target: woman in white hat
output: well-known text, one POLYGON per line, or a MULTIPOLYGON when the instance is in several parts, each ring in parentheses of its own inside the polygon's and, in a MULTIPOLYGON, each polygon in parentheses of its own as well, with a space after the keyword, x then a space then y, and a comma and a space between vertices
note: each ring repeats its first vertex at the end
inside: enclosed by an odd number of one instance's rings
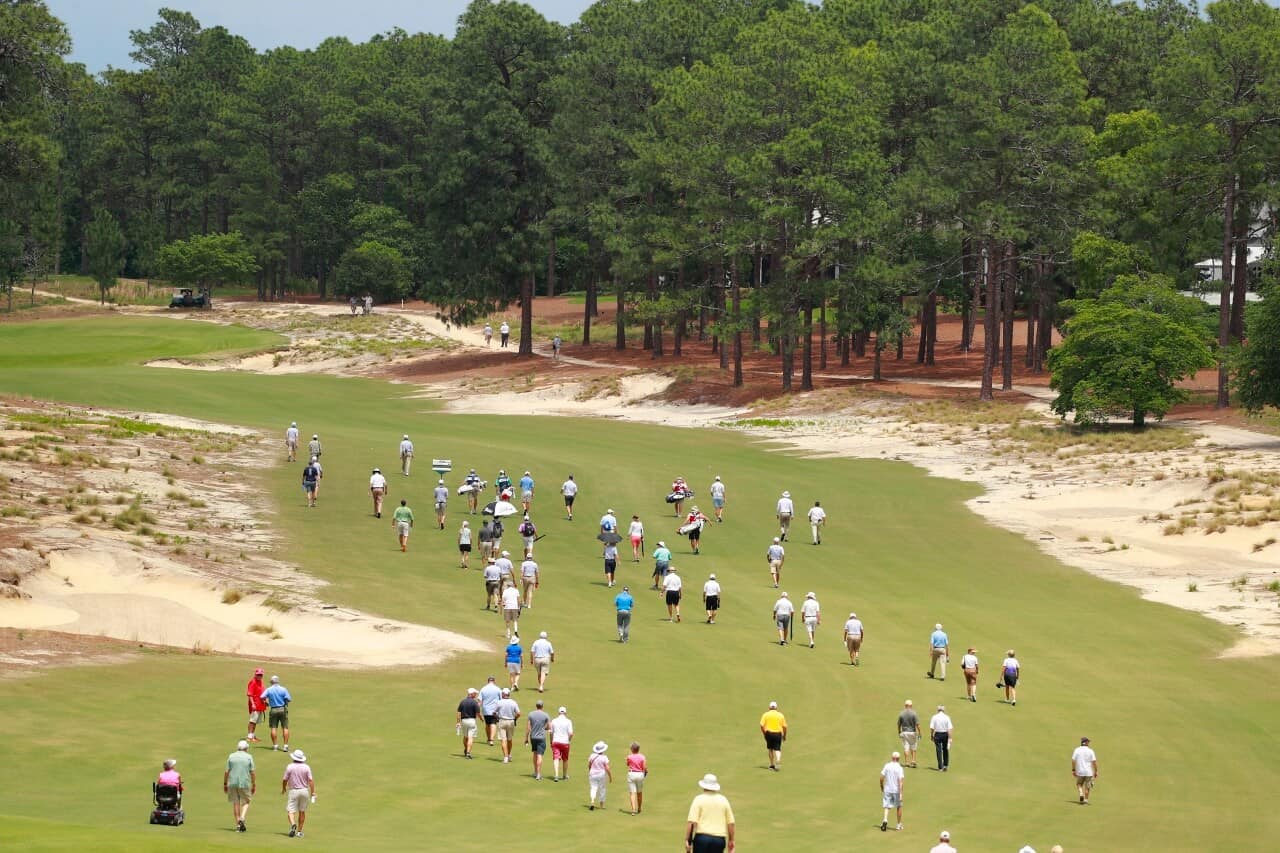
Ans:
POLYGON ((690 806, 686 831, 686 850, 692 853, 720 853, 733 850, 735 843, 735 818, 729 801, 720 793, 721 787, 715 775, 707 773, 698 783, 702 792, 695 797, 690 806))
POLYGON ((608 747, 604 741, 599 741, 592 747, 592 754, 588 759, 589 803, 589 810, 593 810, 598 806, 604 809, 608 783, 612 781, 612 777, 609 759, 606 754, 608 747))

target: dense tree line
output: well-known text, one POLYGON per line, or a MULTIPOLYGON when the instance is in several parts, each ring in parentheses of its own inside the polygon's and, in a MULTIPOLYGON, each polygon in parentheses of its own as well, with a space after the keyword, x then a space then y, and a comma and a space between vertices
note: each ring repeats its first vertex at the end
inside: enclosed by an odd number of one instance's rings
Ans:
POLYGON ((334 37, 312 50, 254 50, 242 37, 166 8, 152 28, 131 33, 138 70, 110 69, 94 77, 64 61, 68 35, 39 0, 0 0, 0 252, 7 282, 44 270, 174 274, 175 240, 234 233, 253 263, 234 265, 270 300, 306 279, 323 295, 373 291, 379 299, 422 295, 462 322, 514 301, 523 307, 521 350, 532 346, 530 307, 536 294, 585 290, 584 341, 601 295, 611 292, 619 307, 615 345, 626 347, 625 320, 642 321, 654 357, 680 353, 690 334, 709 339, 739 383, 744 348, 768 347, 780 357, 783 387, 811 388, 813 370, 871 352, 876 373, 889 348, 933 362, 939 310, 962 314, 965 350, 983 325, 983 396, 1012 385, 1015 344, 1024 343, 1027 368, 1044 370, 1053 328, 1092 329, 1122 322, 1127 335, 1185 342, 1143 348, 1145 363, 1166 358, 1138 380, 1079 381, 1106 335, 1082 334, 1071 357, 1058 356, 1059 409, 1089 420, 1118 412, 1163 414, 1164 392, 1125 396, 1126 386, 1173 380, 1213 359, 1222 366, 1221 403, 1246 330, 1247 245, 1272 236, 1280 121, 1280 12, 1260 0, 1220 0, 1200 10, 1180 0, 824 0, 600 0, 566 28, 511 0, 473 0, 452 38, 392 31, 360 45, 334 37), (1161 299, 1194 279, 1193 262, 1217 256, 1224 271, 1217 327, 1161 299), (119 258, 95 258, 95 245, 113 246, 110 224, 120 232, 119 258), (1026 319, 1026 341, 1014 342, 1015 314, 1026 319))

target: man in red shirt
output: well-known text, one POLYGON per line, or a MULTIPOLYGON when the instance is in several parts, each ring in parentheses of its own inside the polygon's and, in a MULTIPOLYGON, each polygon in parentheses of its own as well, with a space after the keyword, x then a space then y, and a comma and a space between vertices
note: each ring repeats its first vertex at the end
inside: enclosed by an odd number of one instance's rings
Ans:
POLYGON ((248 721, 248 732, 245 739, 251 742, 257 742, 261 740, 255 734, 256 726, 260 720, 265 720, 267 714, 268 706, 262 695, 265 688, 263 677, 264 673, 263 669, 257 668, 247 685, 246 692, 249 716, 248 721))

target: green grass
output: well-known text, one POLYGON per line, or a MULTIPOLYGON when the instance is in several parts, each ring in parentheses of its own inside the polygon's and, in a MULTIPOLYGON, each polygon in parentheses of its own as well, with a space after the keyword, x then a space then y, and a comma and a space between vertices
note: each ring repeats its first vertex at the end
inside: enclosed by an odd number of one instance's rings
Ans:
MULTIPOLYGON (((896 463, 801 458, 771 451, 733 431, 683 430, 591 420, 444 415, 429 401, 407 399, 404 386, 330 377, 200 373, 129 366, 129 348, 141 347, 145 358, 262 345, 262 338, 205 324, 117 318, 41 325, 38 337, 0 336, 0 393, 169 412, 260 427, 276 438, 291 419, 324 439, 326 475, 318 509, 305 509, 296 464, 254 473, 274 498, 281 557, 328 581, 327 601, 471 634, 494 646, 429 669, 349 672, 270 663, 295 695, 293 744, 309 752, 320 792, 305 842, 324 850, 478 849, 498 839, 515 851, 672 848, 699 776, 716 771, 734 804, 744 850, 828 851, 834 846, 919 852, 947 827, 961 849, 1132 850, 1159 838, 1166 848, 1200 850, 1263 850, 1280 827, 1269 797, 1280 776, 1271 759, 1280 743, 1273 721, 1280 659, 1217 660, 1238 635, 1225 626, 1161 605, 1050 560, 1022 537, 989 527, 962 505, 976 490, 896 463), (367 475, 374 464, 392 470, 402 432, 413 435, 420 458, 449 457, 458 469, 534 471, 544 584, 522 626, 527 639, 547 629, 558 648, 546 702, 568 705, 578 730, 569 784, 533 783, 526 751, 504 767, 483 744, 474 763, 459 760, 452 711, 464 689, 500 672, 501 626, 482 609, 479 575, 456 568, 457 499, 445 533, 429 529, 431 477, 393 478, 391 499, 406 497, 422 519, 402 556, 389 526, 368 516, 367 475), (649 563, 622 562, 619 575, 640 600, 630 646, 613 643, 612 592, 604 587, 593 521, 609 505, 646 521, 650 548, 660 536, 673 544, 690 593, 685 624, 671 625, 647 585, 649 563), (776 646, 768 612, 775 597, 764 562, 775 494, 785 486, 802 506, 820 498, 831 519, 823 548, 791 543, 783 584, 796 599, 817 590, 826 615, 817 650, 776 646), (909 771, 905 833, 880 835, 877 772, 893 748, 892 720, 908 696, 925 712, 947 702, 958 727, 953 772, 909 771), (627 742, 640 740, 652 763, 644 816, 621 816, 626 783, 613 783, 608 813, 586 812, 585 757, 595 739, 608 740, 618 779, 627 742), (677 472, 701 491, 719 473, 730 488, 726 522, 706 532, 702 557, 690 556, 661 497, 677 472), (944 621, 957 650, 977 645, 985 667, 978 705, 962 704, 963 680, 926 681, 926 638, 935 621, 944 621), (1092 737, 1104 773, 1090 810, 1075 806, 1067 758, 1084 733, 1092 737), (782 774, 766 772, 756 721, 770 699, 779 701, 792 726, 782 774), (1003 650, 1012 645, 1027 669, 1016 710, 996 703, 995 672, 1003 650), (711 570, 725 586, 725 609, 714 628, 697 621, 696 590, 711 570), (868 624, 863 667, 847 667, 838 628, 851 609, 868 624), (576 523, 561 520, 555 489, 569 472, 581 483, 576 523)), ((26 850, 166 850, 179 838, 193 848, 275 849, 286 829, 277 784, 284 756, 256 750, 262 785, 244 838, 232 834, 219 783, 224 759, 243 732, 243 685, 255 661, 147 650, 128 665, 63 669, 0 683, 0 710, 11 732, 4 759, 23 774, 0 805, 0 836, 26 850), (149 786, 163 758, 176 756, 187 781, 187 827, 148 828, 149 786), (75 808, 55 808, 50 791, 71 792, 75 808)), ((526 689, 516 696, 527 712, 538 694, 526 689)))

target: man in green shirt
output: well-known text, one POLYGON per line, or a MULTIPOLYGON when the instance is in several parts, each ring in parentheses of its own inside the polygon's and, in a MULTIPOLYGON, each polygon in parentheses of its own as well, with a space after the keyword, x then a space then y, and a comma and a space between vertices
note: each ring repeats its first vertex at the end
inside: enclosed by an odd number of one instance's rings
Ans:
POLYGON ((253 758, 248 751, 249 743, 242 739, 237 746, 237 750, 229 755, 224 776, 224 792, 233 807, 233 816, 237 831, 242 832, 246 831, 245 820, 252 796, 256 791, 256 772, 253 758))
POLYGON ((669 568, 672 555, 670 550, 666 546, 664 541, 659 541, 658 546, 652 554, 655 564, 653 575, 654 583, 652 589, 661 590, 663 582, 669 568))
POLYGON ((414 521, 414 515, 411 509, 407 507, 407 501, 402 499, 399 506, 394 510, 392 524, 396 528, 399 538, 400 550, 404 553, 407 549, 407 540, 414 521))

